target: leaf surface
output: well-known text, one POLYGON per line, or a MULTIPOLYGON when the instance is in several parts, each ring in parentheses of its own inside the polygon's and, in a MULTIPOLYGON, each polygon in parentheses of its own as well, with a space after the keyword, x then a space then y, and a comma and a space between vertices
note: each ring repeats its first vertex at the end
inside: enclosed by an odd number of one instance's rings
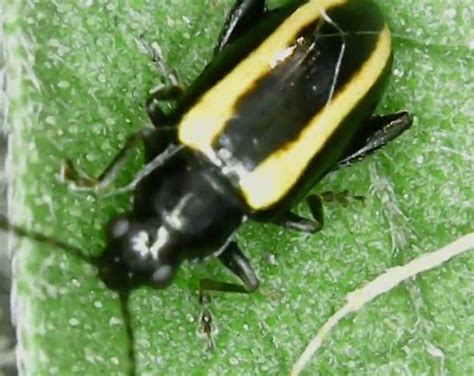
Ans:
MULTIPOLYGON (((382 3, 394 36, 395 61, 393 79, 378 112, 394 112, 405 108, 416 115, 413 128, 381 152, 352 167, 332 174, 314 188, 314 192, 347 190, 366 197, 365 206, 355 201, 345 208, 336 204, 326 205, 326 227, 315 237, 282 231, 272 226, 249 223, 239 234, 239 242, 247 251, 262 280, 260 291, 249 296, 215 295, 211 308, 218 330, 216 352, 205 352, 206 342, 197 336, 198 299, 195 290, 200 277, 230 278, 216 262, 183 267, 175 284, 165 291, 141 289, 131 295, 131 312, 139 374, 286 374, 315 331, 344 301, 345 295, 389 268, 406 262, 427 251, 433 250, 472 230, 474 219, 473 197, 474 103, 474 10, 471 0, 426 0, 420 1, 396 0, 382 3)), ((209 59, 230 0, 176 0, 112 2, 87 0, 30 2, 7 0, 3 16, 8 78, 11 181, 10 207, 11 219, 81 247, 86 254, 99 254, 104 245, 103 228, 108 219, 126 210, 130 204, 127 196, 100 198, 70 190, 57 179, 62 159, 71 158, 86 173, 96 177, 114 156, 129 134, 149 125, 144 108, 147 90, 164 81, 139 43, 141 36, 159 43, 168 64, 176 69, 185 84, 189 84, 209 59)), ((473 374, 474 312, 474 257, 468 253, 395 289, 340 324, 308 369, 307 374, 473 374)), ((28 374, 127 374, 127 339, 117 298, 100 283, 92 267, 51 247, 41 246, 23 239, 14 245, 15 308, 18 326, 20 359, 28 374)), ((139 152, 116 183, 127 182, 141 164, 139 152)), ((309 214, 302 204, 297 211, 309 214)))

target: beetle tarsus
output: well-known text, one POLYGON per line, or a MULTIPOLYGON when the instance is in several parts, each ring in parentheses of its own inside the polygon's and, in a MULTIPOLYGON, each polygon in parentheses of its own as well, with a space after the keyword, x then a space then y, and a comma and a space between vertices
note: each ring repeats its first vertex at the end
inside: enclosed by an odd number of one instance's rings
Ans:
POLYGON ((82 171, 76 168, 73 163, 70 159, 65 159, 62 164, 60 171, 60 178, 62 182, 73 182, 76 187, 81 187, 86 188, 91 187, 97 184, 97 181, 89 177, 82 171))
POLYGON ((214 321, 213 316, 209 308, 211 301, 211 296, 206 292, 200 291, 199 301, 202 307, 201 312, 199 316, 198 323, 198 335, 206 338, 207 344, 207 350, 212 352, 215 348, 215 337, 218 331, 217 327, 214 321))
POLYGON ((159 106, 159 102, 176 102, 181 98, 184 92, 183 86, 181 85, 176 71, 168 67, 163 56, 161 48, 157 42, 151 42, 143 35, 141 35, 140 40, 142 46, 151 58, 158 71, 170 84, 162 84, 150 90, 146 105, 148 115, 155 127, 160 127, 164 125, 175 125, 173 110, 170 114, 166 114, 159 106))
POLYGON ((361 195, 356 195, 352 194, 347 190, 338 192, 330 191, 326 191, 319 194, 321 200, 327 203, 332 203, 336 202, 340 204, 346 208, 349 204, 349 200, 356 200, 364 204, 365 202, 365 197, 361 195))
POLYGON ((149 55, 158 71, 170 82, 171 82, 171 86, 180 86, 178 76, 175 70, 167 66, 165 62, 161 48, 158 42, 154 41, 150 41, 142 34, 139 40, 142 46, 148 55, 149 55))
POLYGON ((322 223, 318 218, 311 219, 307 219, 299 216, 291 212, 287 212, 281 219, 280 218, 276 224, 285 228, 299 231, 312 234, 318 232, 322 227, 322 223))
POLYGON ((69 159, 65 160, 61 169, 60 175, 62 181, 68 181, 72 183, 72 188, 77 190, 99 192, 108 188, 115 179, 122 168, 131 156, 135 148, 139 143, 144 142, 146 138, 150 136, 151 132, 148 128, 147 130, 142 130, 131 135, 127 140, 124 146, 102 173, 96 179, 88 177, 85 173, 79 171, 69 159))

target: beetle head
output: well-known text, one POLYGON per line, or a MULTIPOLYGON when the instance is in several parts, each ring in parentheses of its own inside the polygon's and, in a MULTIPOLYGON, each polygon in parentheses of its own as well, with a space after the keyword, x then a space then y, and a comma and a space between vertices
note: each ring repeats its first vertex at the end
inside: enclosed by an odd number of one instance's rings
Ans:
POLYGON ((166 288, 173 280, 180 262, 178 248, 180 244, 178 237, 170 230, 155 219, 142 220, 124 216, 113 220, 108 226, 107 237, 107 249, 101 257, 99 272, 103 281, 111 288, 118 290, 126 288, 132 288, 138 285, 150 285, 157 288, 166 288))

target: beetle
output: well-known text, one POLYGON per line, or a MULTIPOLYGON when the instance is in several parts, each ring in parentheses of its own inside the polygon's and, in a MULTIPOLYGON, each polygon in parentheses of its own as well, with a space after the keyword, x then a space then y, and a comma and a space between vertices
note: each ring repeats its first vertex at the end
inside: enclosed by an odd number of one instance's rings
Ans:
MULTIPOLYGON (((62 173, 77 186, 96 190, 108 187, 133 149, 141 143, 145 146, 145 165, 126 189, 134 189, 134 203, 130 212, 111 221, 107 227, 107 246, 101 256, 87 260, 97 266, 99 275, 109 288, 118 291, 125 305, 128 291, 143 285, 164 289, 171 283, 183 261, 216 257, 242 281, 241 285, 207 279, 200 281, 200 291, 253 292, 259 287, 259 281, 249 261, 234 239, 237 229, 248 219, 311 233, 319 231, 323 223, 322 200, 317 194, 306 197, 313 218, 303 218, 291 212, 291 208, 305 197, 310 189, 330 171, 356 162, 397 137, 412 125, 412 117, 406 112, 380 116, 372 115, 386 87, 392 64, 392 54, 389 29, 379 8, 372 0, 317 0, 297 1, 270 11, 265 0, 238 0, 230 11, 215 48, 214 57, 190 87, 184 91, 176 84, 155 91, 147 103, 147 112, 155 128, 140 131, 129 138, 125 146, 97 180, 81 176, 68 161, 62 173), (175 101, 174 111, 166 114, 160 107, 162 101, 175 101)), ((1 224, 22 235, 29 235, 25 230, 5 224, 1 224)), ((42 242, 45 238, 30 232, 29 236, 42 242)), ((48 241, 54 245, 68 248, 63 242, 48 241)))
POLYGON ((146 284, 159 288, 169 286, 183 260, 200 259, 213 255, 242 280, 242 285, 207 280, 201 281, 200 290, 251 292, 258 288, 258 279, 249 261, 233 239, 233 234, 247 218, 315 233, 322 225, 321 199, 311 195, 308 202, 314 216, 311 220, 299 217, 289 211, 312 186, 337 165, 346 165, 377 149, 407 129, 411 123, 411 117, 405 112, 392 115, 371 117, 386 85, 392 62, 389 30, 377 5, 369 0, 314 0, 293 3, 269 12, 264 0, 243 0, 236 3, 230 13, 217 44, 214 58, 184 94, 177 86, 161 88, 148 101, 148 113, 156 129, 133 135, 124 149, 95 184, 105 187, 132 146, 144 141, 147 166, 136 180, 133 209, 127 214, 113 220, 107 228, 108 245, 103 257, 102 277, 130 287, 146 284), (159 100, 177 101, 176 109, 168 115, 160 109, 159 100))

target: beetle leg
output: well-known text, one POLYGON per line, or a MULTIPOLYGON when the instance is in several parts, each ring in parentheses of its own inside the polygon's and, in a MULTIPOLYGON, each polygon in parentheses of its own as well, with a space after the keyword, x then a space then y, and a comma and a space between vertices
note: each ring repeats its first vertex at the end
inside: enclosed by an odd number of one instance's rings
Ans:
POLYGON ((277 220, 274 224, 281 226, 285 228, 299 231, 307 233, 316 233, 321 229, 322 225, 318 220, 313 220, 304 218, 297 215, 291 212, 288 212, 282 217, 277 220))
POLYGON ((407 112, 400 112, 398 113, 381 116, 375 116, 370 119, 368 124, 365 128, 365 132, 352 144, 348 147, 346 155, 338 162, 337 168, 344 167, 358 161, 377 150, 400 135, 412 125, 412 116, 407 112))
POLYGON ((147 113, 150 119, 155 127, 159 128, 163 126, 168 126, 175 123, 175 115, 173 111, 168 114, 163 111, 159 104, 161 102, 168 102, 175 101, 179 100, 182 95, 184 91, 181 86, 169 85, 171 86, 162 86, 151 91, 146 104, 147 113))
POLYGON ((146 129, 131 135, 127 140, 124 146, 97 179, 91 178, 76 169, 71 160, 68 159, 64 161, 60 174, 62 181, 69 181, 73 183, 77 189, 88 191, 98 191, 107 188, 114 180, 124 165, 133 154, 133 152, 138 145, 143 142, 148 150, 146 151, 150 154, 160 155, 165 146, 164 138, 156 138, 157 130, 146 129), (161 146, 155 139, 162 139, 161 146))
POLYGON ((198 321, 199 323, 198 330, 198 334, 205 337, 207 341, 207 350, 210 351, 214 350, 215 346, 215 342, 214 337, 218 331, 216 326, 211 312, 209 308, 211 301, 211 297, 208 293, 201 290, 199 297, 199 303, 201 304, 202 308, 198 321))
POLYGON ((336 192, 328 191, 318 194, 311 194, 306 198, 306 202, 310 210, 312 217, 312 219, 303 218, 291 212, 287 213, 276 221, 275 224, 286 228, 307 233, 315 233, 321 230, 324 224, 324 217, 323 202, 339 202, 344 206, 348 206, 348 199, 355 199, 364 202, 365 198, 359 195, 352 195, 346 190, 341 192, 336 192))
POLYGON ((237 0, 229 13, 225 22, 214 51, 214 54, 217 54, 239 36, 243 34, 250 27, 256 24, 264 15, 267 9, 265 0, 237 0))
POLYGON ((151 58, 159 73, 163 75, 172 84, 169 86, 181 86, 176 71, 166 65, 160 45, 155 41, 152 42, 147 39, 143 33, 139 40, 142 46, 146 52, 151 58))
POLYGON ((178 78, 177 73, 166 65, 165 60, 162 53, 161 48, 157 42, 151 42, 142 35, 140 39, 141 44, 151 58, 158 71, 169 83, 168 85, 163 84, 151 90, 146 104, 147 113, 153 124, 157 127, 164 125, 174 124, 174 113, 167 114, 159 107, 159 102, 176 101, 180 99, 184 92, 184 90, 178 78))
POLYGON ((212 350, 215 347, 213 335, 217 332, 211 313, 208 307, 211 299, 208 291, 234 292, 247 294, 255 291, 258 287, 260 282, 250 262, 240 249, 235 241, 231 241, 229 244, 218 257, 221 262, 225 266, 242 281, 243 285, 207 279, 201 280, 199 286, 199 301, 202 306, 202 309, 199 321, 199 332, 207 336, 208 343, 208 350, 212 350))
POLYGON ((232 241, 218 257, 221 262, 225 266, 243 282, 243 285, 230 283, 208 279, 204 279, 200 281, 200 289, 201 295, 206 291, 238 292, 239 293, 250 293, 254 291, 258 288, 260 282, 249 260, 241 251, 236 242, 232 241))
POLYGON ((323 226, 324 222, 324 217, 322 201, 321 197, 317 195, 312 194, 307 197, 306 201, 312 215, 312 219, 304 218, 295 214, 291 212, 288 212, 274 222, 273 223, 277 225, 285 228, 299 231, 307 233, 315 233, 321 230, 323 226))
POLYGON ((357 200, 363 203, 365 202, 365 197, 361 195, 353 195, 347 190, 345 190, 341 192, 327 191, 320 193, 319 195, 324 202, 328 203, 333 202, 337 202, 344 206, 345 208, 349 203, 349 199, 352 199, 357 200))
POLYGON ((312 194, 311 194, 306 198, 306 202, 310 210, 312 216, 315 222, 316 221, 319 225, 319 230, 323 227, 324 223, 324 218, 323 201, 320 195, 312 194))

